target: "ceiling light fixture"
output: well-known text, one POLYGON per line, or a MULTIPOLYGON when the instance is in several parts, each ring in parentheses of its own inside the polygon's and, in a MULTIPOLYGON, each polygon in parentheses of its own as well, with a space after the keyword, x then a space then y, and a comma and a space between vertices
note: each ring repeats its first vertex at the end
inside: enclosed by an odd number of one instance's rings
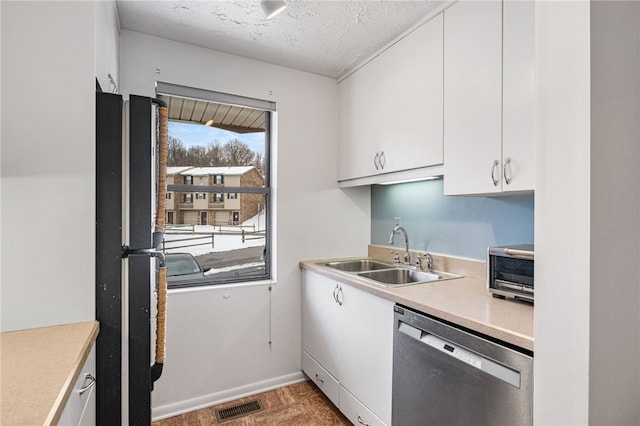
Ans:
POLYGON ((261 0, 260 6, 265 15, 268 20, 273 17, 280 12, 286 8, 286 4, 284 0, 261 0))

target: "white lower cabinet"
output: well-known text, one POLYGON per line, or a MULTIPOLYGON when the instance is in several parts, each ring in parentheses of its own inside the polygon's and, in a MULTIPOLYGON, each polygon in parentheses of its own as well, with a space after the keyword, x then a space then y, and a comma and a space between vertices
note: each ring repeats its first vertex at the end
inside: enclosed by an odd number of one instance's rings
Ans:
POLYGON ((96 371, 95 360, 95 345, 94 345, 75 383, 63 412, 58 423, 59 426, 69 426, 84 425, 91 426, 96 424, 96 407, 95 384, 96 371))
POLYGON ((393 331, 393 303, 364 291, 304 269, 302 275, 302 369, 354 424, 359 424, 358 417, 364 425, 391 424, 392 355, 393 331), (336 403, 336 390, 338 395, 336 403))
POLYGON ((340 387, 340 408, 344 415, 355 425, 376 426, 382 426, 391 422, 385 423, 348 391, 341 386, 340 387))
POLYGON ((305 351, 303 351, 302 360, 302 369, 310 378, 336 406, 340 405, 339 400, 340 402, 339 394, 340 394, 338 381, 318 363, 305 351))

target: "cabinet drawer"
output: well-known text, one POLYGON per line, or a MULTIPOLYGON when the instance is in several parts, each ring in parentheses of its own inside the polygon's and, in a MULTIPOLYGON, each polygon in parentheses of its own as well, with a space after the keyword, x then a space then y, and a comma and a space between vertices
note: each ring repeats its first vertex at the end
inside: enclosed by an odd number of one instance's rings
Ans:
POLYGON ((342 412, 354 425, 385 426, 385 423, 369 410, 362 403, 343 387, 339 385, 340 408, 342 412))
POLYGON ((302 369, 309 377, 338 408, 339 406, 339 386, 337 380, 330 374, 319 364, 305 351, 303 351, 302 360, 302 369))

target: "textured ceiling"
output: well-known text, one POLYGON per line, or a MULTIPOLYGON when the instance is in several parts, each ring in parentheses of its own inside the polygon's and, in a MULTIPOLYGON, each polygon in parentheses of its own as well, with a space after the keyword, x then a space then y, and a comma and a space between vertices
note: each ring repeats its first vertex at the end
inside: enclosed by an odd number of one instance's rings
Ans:
POLYGON ((259 0, 212 1, 130 0, 116 0, 118 12, 122 28, 212 49, 335 78, 339 77, 414 25, 445 0, 429 1, 328 1, 288 0, 286 9, 270 20, 266 19, 261 9, 259 0))

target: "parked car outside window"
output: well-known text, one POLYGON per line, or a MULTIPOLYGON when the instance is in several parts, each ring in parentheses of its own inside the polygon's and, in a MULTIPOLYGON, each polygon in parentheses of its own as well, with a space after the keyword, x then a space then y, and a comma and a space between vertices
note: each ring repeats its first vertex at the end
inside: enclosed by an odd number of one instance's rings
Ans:
POLYGON ((211 268, 202 268, 193 255, 186 253, 170 253, 165 255, 165 258, 167 270, 167 280, 168 284, 175 282, 196 279, 204 277, 204 273, 208 271, 211 268))

